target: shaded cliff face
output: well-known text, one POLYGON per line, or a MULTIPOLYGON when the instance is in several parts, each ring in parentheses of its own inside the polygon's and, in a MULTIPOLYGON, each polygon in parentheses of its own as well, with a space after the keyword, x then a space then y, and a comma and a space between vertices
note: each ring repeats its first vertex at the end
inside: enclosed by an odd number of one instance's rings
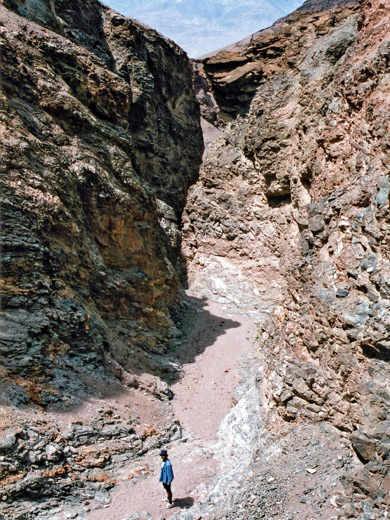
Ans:
MULTIPOLYGON (((387 6, 376 1, 329 11, 296 13, 255 38, 236 54, 231 49, 208 58, 203 64, 223 113, 230 115, 240 114, 212 146, 196 186, 192 188, 185 218, 185 251, 188 256, 190 279, 201 286, 205 270, 212 274, 217 286, 227 289, 225 296, 261 312, 265 298, 273 298, 275 305, 272 317, 259 324, 260 351, 265 364, 261 396, 267 430, 272 436, 283 430, 293 446, 305 423, 313 424, 313 431, 322 424, 330 424, 329 438, 339 435, 346 444, 345 456, 340 454, 338 482, 343 483, 334 506, 338 518, 383 518, 388 508, 389 475, 388 471, 389 435, 389 306, 389 119, 388 70, 390 42, 387 30, 389 19, 387 6), (245 88, 239 103, 233 85, 245 88)), ((301 513, 314 514, 309 501, 320 508, 315 498, 302 500, 301 513)), ((280 455, 278 463, 294 471, 288 456, 280 455)), ((329 462, 336 465, 329 452, 329 462)))
POLYGON ((2 183, 2 358, 5 380, 9 389, 4 396, 15 403, 35 401, 43 405, 58 398, 78 402, 68 378, 78 379, 77 371, 101 374, 105 362, 132 372, 135 361, 134 348, 161 353, 165 351, 167 339, 176 333, 172 315, 178 290, 179 223, 188 187, 196 179, 202 148, 198 106, 192 91, 190 66, 184 53, 171 42, 134 21, 130 21, 96 2, 35 2, 6 0, 1 7, 2 82, 1 105, 3 130, 2 183), (63 387, 59 394, 52 388, 63 387))

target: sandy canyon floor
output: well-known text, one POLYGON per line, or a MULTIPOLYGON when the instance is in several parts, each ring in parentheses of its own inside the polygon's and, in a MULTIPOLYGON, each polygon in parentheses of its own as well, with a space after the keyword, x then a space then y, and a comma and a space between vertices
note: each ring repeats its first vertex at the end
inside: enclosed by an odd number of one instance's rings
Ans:
POLYGON ((255 323, 244 312, 240 312, 220 303, 205 301, 197 311, 182 342, 172 354, 174 361, 182 366, 182 377, 171 386, 174 393, 170 412, 162 412, 158 401, 148 397, 138 410, 140 423, 150 420, 154 415, 154 421, 179 420, 183 430, 183 438, 167 446, 176 477, 172 486, 174 498, 174 509, 167 510, 163 501, 164 492, 158 480, 161 463, 158 449, 151 451, 143 458, 124 468, 118 476, 119 484, 111 494, 111 502, 105 505, 92 503, 88 520, 121 520, 137 512, 145 512, 142 516, 157 519, 169 517, 177 511, 190 508, 196 504, 204 487, 223 472, 221 454, 229 441, 218 434, 221 423, 237 402, 236 390, 242 380, 242 369, 247 359, 255 353, 255 323))

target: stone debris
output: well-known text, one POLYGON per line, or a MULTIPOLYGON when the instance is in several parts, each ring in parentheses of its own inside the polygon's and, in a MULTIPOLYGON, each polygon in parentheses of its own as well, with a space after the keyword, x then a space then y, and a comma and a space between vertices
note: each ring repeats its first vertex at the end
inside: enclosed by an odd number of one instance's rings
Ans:
MULTIPOLYGON (((3 0, 1 7, 3 151, 1 184, 2 208, 1 419, 0 443, 1 515, 5 520, 86 518, 92 509, 110 510, 112 489, 122 480, 146 479, 151 471, 143 455, 170 442, 188 442, 171 413, 172 383, 180 379, 180 366, 171 354, 182 346, 186 312, 196 313, 206 298, 250 316, 257 323, 256 354, 242 361, 243 381, 222 424, 214 454, 226 470, 198 489, 199 501, 187 510, 175 511, 171 519, 381 520, 390 516, 390 397, 389 382, 390 340, 389 105, 390 13, 384 1, 311 1, 270 28, 195 63, 195 85, 203 119, 215 130, 198 177, 202 151, 201 130, 189 59, 173 42, 96 2, 3 0), (182 286, 188 282, 196 299, 185 298, 182 286)), ((147 511, 128 514, 126 520, 151 519, 147 511)), ((224 330, 214 326, 214 336, 224 330)))
MULTIPOLYGON (((163 431, 151 431, 146 435, 137 433, 132 425, 123 423, 123 418, 115 415, 106 410, 101 412, 87 424, 78 421, 72 423, 63 431, 48 421, 44 426, 41 421, 31 421, 23 426, 14 434, 8 435, 1 451, 0 465, 2 472, 1 510, 5 518, 24 519, 27 510, 35 517, 44 520, 51 518, 53 508, 62 504, 63 498, 72 496, 73 505, 78 511, 79 518, 84 518, 88 508, 83 507, 82 502, 92 500, 103 506, 111 502, 109 491, 115 486, 122 469, 127 467, 129 462, 140 457, 152 447, 161 446, 181 437, 180 425, 175 424, 163 431), (46 516, 44 509, 49 511, 46 516)), ((125 477, 131 479, 142 478, 150 472, 147 466, 139 466, 125 477)))

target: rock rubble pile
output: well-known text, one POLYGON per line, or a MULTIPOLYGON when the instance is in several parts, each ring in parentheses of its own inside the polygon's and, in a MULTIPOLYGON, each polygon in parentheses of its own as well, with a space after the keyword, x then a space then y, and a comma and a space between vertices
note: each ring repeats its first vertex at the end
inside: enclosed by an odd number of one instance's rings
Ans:
POLYGON ((53 518, 56 507, 64 514, 69 507, 77 518, 86 518, 91 502, 98 504, 109 504, 111 500, 108 492, 122 479, 138 479, 148 472, 148 468, 139 468, 133 473, 126 473, 125 469, 129 462, 140 457, 151 448, 155 448, 179 438, 181 434, 180 425, 173 420, 170 425, 159 431, 149 425, 140 425, 137 418, 125 417, 108 408, 98 408, 94 413, 83 419, 77 417, 62 427, 49 415, 27 422, 18 421, 18 428, 9 428, 0 443, 0 452, 2 472, 1 509, 6 518, 21 519, 26 518, 26 514, 42 520, 53 518))

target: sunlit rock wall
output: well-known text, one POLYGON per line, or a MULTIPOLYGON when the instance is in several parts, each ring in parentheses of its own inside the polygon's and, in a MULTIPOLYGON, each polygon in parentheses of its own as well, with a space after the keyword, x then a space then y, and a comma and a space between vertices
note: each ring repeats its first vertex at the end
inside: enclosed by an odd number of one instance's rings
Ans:
POLYGON ((345 484, 344 495, 334 506, 339 517, 382 518, 389 506, 387 497, 390 479, 388 471, 390 402, 388 387, 390 351, 389 320, 389 190, 389 13, 387 3, 367 2, 354 6, 336 7, 328 11, 299 11, 253 38, 235 51, 233 47, 205 59, 204 70, 225 121, 230 121, 222 137, 212 144, 198 182, 191 190, 184 221, 185 251, 189 261, 189 277, 195 286, 202 287, 206 269, 216 281, 204 289, 205 294, 225 294, 225 300, 233 300, 259 313, 259 354, 263 356, 265 369, 261 397, 268 432, 293 431, 303 423, 329 423, 347 442, 352 464, 339 465, 339 479, 345 484))

